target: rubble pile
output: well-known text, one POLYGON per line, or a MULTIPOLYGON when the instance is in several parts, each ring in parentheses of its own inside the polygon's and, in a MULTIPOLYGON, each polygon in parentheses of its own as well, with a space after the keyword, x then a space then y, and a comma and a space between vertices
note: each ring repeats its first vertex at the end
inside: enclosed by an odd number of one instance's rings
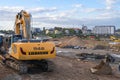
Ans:
POLYGON ((113 51, 118 52, 120 52, 120 43, 118 44, 108 44, 110 45, 110 49, 113 51))
POLYGON ((108 75, 112 74, 112 69, 110 65, 108 65, 110 64, 102 60, 100 63, 101 64, 99 64, 94 67, 93 67, 90 69, 93 74, 103 74, 108 75))
POLYGON ((86 40, 76 36, 72 37, 64 37, 60 39, 59 38, 59 43, 55 46, 63 48, 67 47, 71 47, 70 48, 74 46, 76 47, 76 46, 89 48, 93 48, 98 45, 102 45, 103 47, 106 46, 107 43, 103 41, 91 40, 86 40))
POLYGON ((110 46, 100 45, 96 45, 94 48, 94 50, 99 49, 103 49, 101 50, 105 49, 108 49, 109 47, 110 46))
POLYGON ((105 55, 98 54, 90 53, 79 53, 81 54, 76 54, 77 58, 82 59, 80 60, 91 59, 95 59, 93 60, 100 59, 105 59, 105 55))

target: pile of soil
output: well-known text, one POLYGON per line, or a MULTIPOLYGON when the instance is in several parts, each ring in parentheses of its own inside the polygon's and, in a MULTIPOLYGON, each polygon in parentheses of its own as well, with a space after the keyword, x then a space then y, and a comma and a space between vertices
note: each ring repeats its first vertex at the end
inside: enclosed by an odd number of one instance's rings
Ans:
POLYGON ((56 46, 60 47, 71 46, 80 46, 89 48, 93 48, 97 46, 97 45, 106 46, 108 45, 108 43, 104 41, 90 40, 81 39, 80 37, 74 36, 72 37, 64 37, 60 39, 59 40, 59 44, 56 46))

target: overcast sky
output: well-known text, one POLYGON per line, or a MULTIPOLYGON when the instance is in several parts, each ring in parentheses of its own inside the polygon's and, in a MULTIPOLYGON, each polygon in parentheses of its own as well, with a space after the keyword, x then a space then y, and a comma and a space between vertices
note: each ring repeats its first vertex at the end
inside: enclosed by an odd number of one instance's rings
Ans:
POLYGON ((87 28, 91 28, 97 25, 114 25, 118 28, 120 28, 120 0, 0 0, 0 29, 13 29, 14 24, 15 20, 15 16, 19 11, 24 10, 25 10, 32 14, 32 26, 37 27, 41 27, 39 28, 46 27, 53 27, 57 26, 68 27, 80 27, 81 29, 81 25, 85 25, 89 27, 87 28))

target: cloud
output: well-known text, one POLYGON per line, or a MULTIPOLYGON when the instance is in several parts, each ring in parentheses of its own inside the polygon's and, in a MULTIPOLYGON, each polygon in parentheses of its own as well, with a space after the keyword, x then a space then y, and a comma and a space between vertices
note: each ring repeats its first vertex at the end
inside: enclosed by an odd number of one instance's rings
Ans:
POLYGON ((26 8, 19 6, 14 7, 16 6, 3 6, 1 7, 0 5, 0 21, 9 21, 14 19, 16 14, 17 14, 17 12, 21 11, 19 10, 24 10, 26 8))
POLYGON ((13 7, 15 6, 11 7, 7 6, 2 6, 4 7, 0 7, 0 11, 13 12, 19 12, 17 11, 22 10, 26 8, 19 6, 13 7))
POLYGON ((78 8, 82 8, 83 6, 83 4, 74 4, 73 7, 78 8))
POLYGON ((14 7, 8 6, 2 6, 4 7, 0 7, 0 11, 6 13, 15 13, 20 11, 21 10, 25 10, 32 13, 37 13, 48 12, 52 12, 57 11, 57 8, 55 7, 47 8, 41 7, 31 8, 27 8, 19 6, 12 6, 14 7))
POLYGON ((39 13, 48 12, 52 12, 57 11, 57 8, 56 7, 46 8, 42 7, 38 7, 36 8, 28 9, 29 12, 34 13, 39 13))
POLYGON ((73 7, 75 8, 65 11, 58 12, 51 14, 53 13, 47 13, 46 15, 42 16, 37 16, 37 19, 36 17, 35 22, 39 22, 39 21, 43 23, 50 24, 59 25, 63 25, 61 26, 67 25, 71 26, 76 25, 78 26, 79 24, 79 26, 83 24, 90 26, 101 25, 112 25, 119 26, 120 24, 120 23, 117 22, 120 20, 120 12, 119 10, 111 9, 106 9, 106 7, 104 8, 89 8, 84 6, 84 7, 79 8, 77 7, 73 7), (82 16, 79 15, 83 14, 82 15, 82 16))
POLYGON ((14 19, 16 14, 22 10, 25 10, 30 13, 35 15, 36 16, 35 14, 39 14, 38 15, 42 13, 46 13, 53 12, 57 11, 57 8, 56 7, 46 8, 42 7, 32 8, 27 8, 19 6, 15 6, 17 7, 13 6, 13 7, 9 6, 5 6, 1 7, 0 5, 0 20, 8 20, 6 21, 13 20, 14 19))
POLYGON ((87 13, 98 11, 97 10, 96 8, 95 8, 85 8, 80 11, 87 13))
POLYGON ((119 16, 120 12, 120 11, 114 11, 112 12, 107 12, 97 15, 97 18, 102 19, 103 19, 116 18, 120 18, 120 14, 119 16))
MULTIPOLYGON (((17 7, 10 7, 8 6, 4 7, 0 7, 0 24, 2 23, 1 21, 10 21, 12 20, 13 25, 14 23, 16 13, 20 11, 22 9, 24 9, 31 13, 33 17, 33 26, 46 26, 44 27, 48 26, 52 27, 57 26, 68 26, 66 27, 75 26, 73 25, 79 26, 83 24, 87 25, 88 26, 103 25, 101 24, 105 25, 103 24, 109 25, 107 24, 115 25, 119 26, 120 25, 118 21, 120 21, 120 10, 116 10, 116 8, 113 8, 115 3, 116 3, 117 0, 106 0, 105 3, 106 3, 106 7, 102 8, 98 8, 92 7, 90 8, 85 6, 81 4, 73 4, 71 9, 65 10, 61 10, 56 7, 51 7, 47 8, 43 7, 27 8, 19 6, 17 7)), ((6 26, 8 26, 7 24, 6 26)))
POLYGON ((120 17, 115 18, 117 17, 111 18, 113 17, 105 18, 100 18, 100 15, 99 17, 93 18, 86 18, 78 19, 66 17, 62 18, 64 17, 59 18, 61 17, 54 19, 51 17, 43 17, 36 19, 35 18, 35 22, 38 22, 38 25, 40 21, 40 25, 44 24, 51 24, 51 26, 49 25, 49 27, 59 26, 58 25, 65 27, 67 26, 68 27, 72 27, 76 26, 79 27, 84 24, 88 26, 89 28, 89 26, 93 26, 93 27, 97 25, 112 25, 119 26, 120 25, 119 20, 120 22, 120 17))
POLYGON ((116 0, 106 0, 106 9, 112 9, 114 4, 118 1, 116 0))

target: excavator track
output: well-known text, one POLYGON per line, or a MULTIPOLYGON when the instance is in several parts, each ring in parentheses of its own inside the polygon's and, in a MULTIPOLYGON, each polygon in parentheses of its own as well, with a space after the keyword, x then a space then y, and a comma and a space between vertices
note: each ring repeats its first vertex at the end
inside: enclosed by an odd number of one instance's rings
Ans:
POLYGON ((27 64, 25 64, 25 63, 12 60, 7 60, 5 61, 5 65, 7 65, 9 67, 13 68, 15 70, 20 71, 18 72, 22 74, 27 73, 28 69, 27 64))
POLYGON ((55 68, 55 65, 52 61, 48 60, 47 59, 48 66, 48 70, 46 71, 51 72, 53 72, 55 68))
POLYGON ((5 62, 1 62, 5 64, 3 65, 5 65, 17 71, 21 74, 25 74, 29 72, 30 71, 32 70, 30 69, 36 68, 42 70, 44 72, 52 72, 54 68, 54 65, 52 61, 48 60, 42 60, 28 61, 18 61, 12 58, 8 58, 10 59, 6 59, 5 62))
POLYGON ((40 60, 33 62, 34 64, 34 68, 32 66, 32 69, 37 68, 38 69, 42 70, 44 72, 52 72, 54 69, 54 63, 52 61, 48 60, 40 60))
POLYGON ((1 64, 9 67, 17 71, 21 74, 24 74, 29 72, 30 71, 32 70, 30 69, 39 69, 43 71, 44 72, 52 72, 55 67, 54 63, 52 61, 43 59, 44 60, 27 60, 23 61, 21 60, 17 60, 8 54, 4 55, 1 55, 1 59, 0 62, 1 64))

